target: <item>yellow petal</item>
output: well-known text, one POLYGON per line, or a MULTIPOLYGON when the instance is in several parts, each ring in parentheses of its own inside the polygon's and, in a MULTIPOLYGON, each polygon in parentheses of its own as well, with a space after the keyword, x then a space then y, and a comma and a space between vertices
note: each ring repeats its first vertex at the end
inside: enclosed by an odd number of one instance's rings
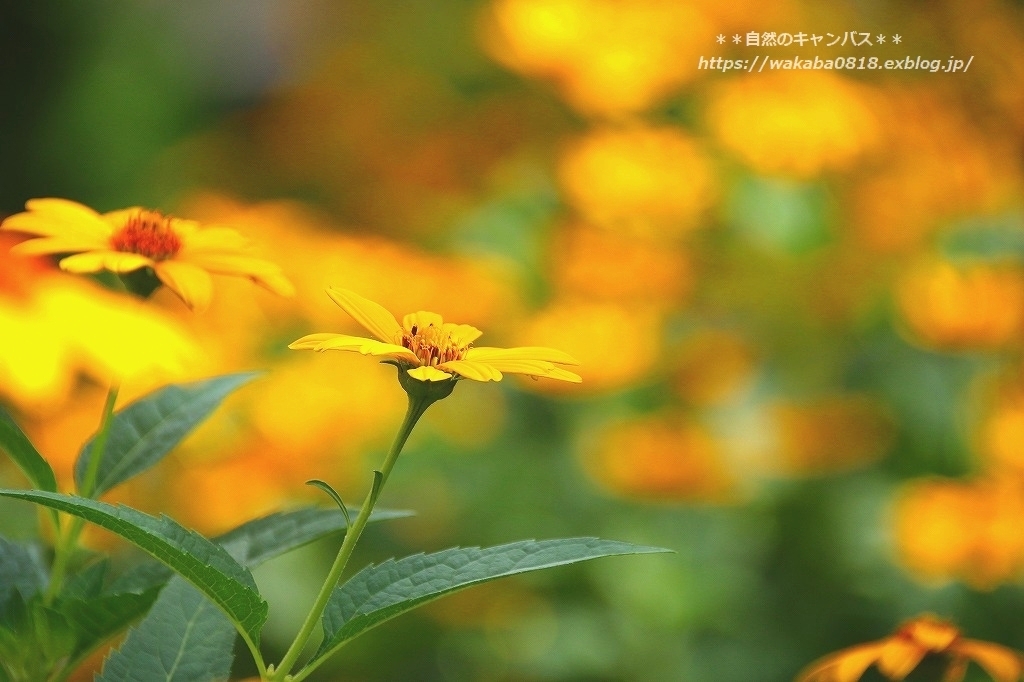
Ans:
POLYGON ((212 298, 212 282, 209 274, 205 270, 190 263, 172 260, 157 262, 153 267, 159 279, 180 298, 191 309, 201 312, 207 309, 212 298))
POLYGON ((61 269, 74 273, 90 273, 105 269, 118 273, 126 273, 145 267, 154 265, 153 261, 145 256, 138 254, 114 251, 91 251, 70 256, 61 260, 60 265, 61 269))
POLYGON ((436 313, 425 311, 420 311, 408 314, 403 317, 403 326, 406 331, 411 331, 414 326, 419 330, 432 326, 440 328, 444 325, 442 316, 436 313))
POLYGON ((177 259, 193 264, 215 274, 219 274, 248 277, 258 284, 279 295, 288 296, 294 295, 295 291, 294 287, 288 279, 284 277, 279 266, 269 261, 241 254, 209 253, 187 253, 179 253, 177 259))
POLYGON ((441 381, 452 378, 452 375, 442 371, 435 367, 425 365, 408 370, 408 374, 414 378, 423 381, 441 381))
POLYGON ((802 671, 796 678, 796 682, 855 682, 861 678, 866 670, 879 658, 883 644, 878 642, 852 647, 828 656, 813 663, 802 671))
POLYGON ((485 363, 462 360, 456 360, 440 364, 437 368, 457 374, 465 378, 477 381, 485 382, 490 381, 500 381, 502 378, 502 373, 493 367, 485 363))
POLYGON ((448 332, 450 336, 460 347, 464 347, 472 343, 483 334, 480 330, 468 324, 455 324, 449 323, 442 326, 448 332))
POLYGON ((333 333, 316 333, 304 336, 288 345, 288 349, 302 349, 315 350, 316 347, 323 342, 339 336, 339 334, 333 333))
POLYGON ((523 347, 507 348, 477 347, 467 351, 465 358, 490 362, 494 361, 517 360, 540 361, 571 365, 580 365, 579 361, 566 353, 558 350, 544 347, 523 347))
POLYGON ((329 287, 327 292, 331 299, 355 320, 374 335, 379 340, 386 343, 392 343, 401 338, 402 330, 394 316, 384 308, 378 304, 362 297, 349 290, 333 287, 329 287))
POLYGON ((32 255, 70 253, 109 249, 109 245, 106 241, 84 236, 55 236, 30 239, 20 243, 11 248, 10 253, 18 255, 32 255))
POLYGON ((98 218, 99 214, 94 210, 80 203, 65 199, 55 198, 39 198, 26 201, 26 207, 29 211, 70 220, 77 220, 93 218, 98 218))
POLYGON ((557 367, 548 362, 533 360, 493 360, 489 359, 483 360, 473 357, 466 357, 469 361, 486 364, 502 373, 514 373, 553 379, 576 383, 581 383, 582 379, 579 375, 557 367))
POLYGON ((878 669, 890 678, 900 680, 907 676, 920 662, 927 652, 921 645, 912 641, 897 637, 892 637, 885 642, 878 660, 878 669))
POLYGON ((333 350, 354 351, 365 355, 384 356, 402 360, 413 363, 418 363, 417 356, 404 347, 367 338, 338 334, 334 334, 331 338, 323 340, 312 349, 319 351, 333 350))
POLYGON ((1024 671, 1024 664, 1019 653, 1007 648, 991 643, 968 639, 960 641, 954 645, 953 649, 959 654, 970 658, 976 662, 997 682, 1017 682, 1024 671))
POLYGON ((220 252, 235 253, 245 250, 249 245, 249 241, 235 230, 224 227, 205 227, 187 236, 187 241, 182 250, 189 253, 212 252, 220 252))
POLYGON ((58 199, 38 199, 27 202, 28 211, 9 216, 2 224, 2 229, 18 231, 43 236, 68 237, 80 237, 94 239, 105 244, 112 231, 100 217, 91 209, 80 204, 58 199))

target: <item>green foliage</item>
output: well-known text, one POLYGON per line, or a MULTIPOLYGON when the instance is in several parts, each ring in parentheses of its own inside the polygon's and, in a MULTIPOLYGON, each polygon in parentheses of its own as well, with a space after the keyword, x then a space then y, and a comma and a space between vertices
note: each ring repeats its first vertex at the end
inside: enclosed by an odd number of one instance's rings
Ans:
POLYGON ((6 622, 7 604, 18 594, 24 601, 46 588, 47 575, 40 556, 35 547, 10 541, 0 536, 0 623, 6 622))
POLYGON ((168 517, 155 518, 133 509, 74 496, 36 491, 0 490, 0 496, 26 500, 77 516, 112 531, 147 552, 179 573, 204 593, 230 617, 251 644, 258 643, 260 630, 267 617, 267 604, 260 596, 253 578, 247 569, 240 565, 222 548, 200 535, 181 526, 168 517))
POLYGON ((56 493, 57 488, 54 474, 51 467, 35 448, 27 437, 4 409, 0 406, 0 448, 6 452, 34 486, 40 489, 56 493))
POLYGON ((311 479, 305 483, 311 485, 320 489, 329 495, 337 505, 341 511, 345 519, 347 528, 351 526, 351 516, 346 506, 339 493, 327 482, 319 479, 311 479))
MULTIPOLYGON (((162 388, 131 404, 114 414, 94 488, 89 495, 98 497, 108 490, 155 465, 202 422, 223 400, 226 396, 255 377, 255 372, 227 375, 185 385, 173 385, 162 388)), ((76 462, 74 472, 77 487, 81 490, 93 455, 95 437, 84 445, 76 462)))
POLYGON ((233 644, 235 632, 232 622, 201 593, 180 577, 174 577, 165 587, 145 620, 130 632, 124 644, 107 658, 97 682, 133 682, 137 680, 172 682, 210 682, 227 679, 233 659, 233 644))
MULTIPOLYGON (((344 518, 335 511, 315 508, 304 508, 292 511, 275 513, 246 523, 214 539, 219 544, 242 565, 251 568, 259 565, 265 561, 315 541, 331 533, 342 532, 347 528, 344 518)), ((367 522, 373 522, 407 517, 412 515, 412 511, 381 509, 372 512, 367 522)))
POLYGON ((665 552, 669 550, 595 538, 565 538, 540 541, 526 540, 488 548, 453 548, 430 554, 419 554, 365 568, 333 592, 322 619, 324 638, 311 663, 325 658, 349 641, 369 629, 418 606, 474 585, 517 574, 608 556, 665 552))

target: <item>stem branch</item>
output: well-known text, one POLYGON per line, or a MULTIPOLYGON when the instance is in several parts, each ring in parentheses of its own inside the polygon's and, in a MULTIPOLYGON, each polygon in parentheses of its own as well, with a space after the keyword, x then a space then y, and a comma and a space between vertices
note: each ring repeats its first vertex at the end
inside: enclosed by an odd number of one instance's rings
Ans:
POLYGON ((376 486, 377 496, 372 487, 365 499, 358 515, 346 532, 342 545, 319 593, 298 634, 279 665, 271 675, 271 680, 280 681, 289 679, 288 673, 294 665, 319 621, 369 518, 376 500, 412 430, 418 420, 434 400, 427 396, 413 396, 410 392, 407 412, 393 444, 380 470, 380 485, 376 486))

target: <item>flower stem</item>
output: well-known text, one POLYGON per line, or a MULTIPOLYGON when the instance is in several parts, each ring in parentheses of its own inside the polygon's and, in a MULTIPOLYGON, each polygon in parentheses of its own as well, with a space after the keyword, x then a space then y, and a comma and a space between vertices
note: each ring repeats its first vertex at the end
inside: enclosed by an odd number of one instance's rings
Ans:
POLYGON ((342 545, 319 593, 298 634, 279 665, 270 676, 270 680, 279 681, 291 679, 288 674, 300 655, 327 605, 331 595, 340 578, 369 518, 376 500, 413 428, 426 409, 435 401, 428 396, 414 396, 410 393, 407 412, 393 444, 380 470, 380 484, 372 487, 365 499, 358 515, 346 532, 342 545))
MULTIPOLYGON (((45 603, 50 604, 61 589, 67 570, 68 562, 75 549, 85 521, 78 517, 74 517, 61 536, 55 546, 55 555, 48 587, 45 596, 45 603)), ((114 408, 119 390, 118 386, 112 385, 108 392, 99 431, 93 443, 88 466, 79 494, 85 497, 92 497, 95 487, 102 459, 104 455, 114 408)))

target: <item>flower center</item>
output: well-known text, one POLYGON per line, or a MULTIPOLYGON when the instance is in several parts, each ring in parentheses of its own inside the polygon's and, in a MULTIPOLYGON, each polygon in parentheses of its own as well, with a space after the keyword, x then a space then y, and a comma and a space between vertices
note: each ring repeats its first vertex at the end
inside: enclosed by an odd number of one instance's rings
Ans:
POLYGON ((431 324, 423 328, 413 325, 410 330, 404 331, 400 344, 414 353, 422 365, 433 366, 462 358, 469 345, 459 343, 457 339, 453 339, 450 332, 431 324))
POLYGON ((156 211, 141 210, 136 214, 132 215, 121 229, 113 234, 110 239, 111 246, 116 251, 140 254, 155 260, 165 260, 175 255, 182 248, 182 241, 178 234, 172 229, 169 218, 156 211))

